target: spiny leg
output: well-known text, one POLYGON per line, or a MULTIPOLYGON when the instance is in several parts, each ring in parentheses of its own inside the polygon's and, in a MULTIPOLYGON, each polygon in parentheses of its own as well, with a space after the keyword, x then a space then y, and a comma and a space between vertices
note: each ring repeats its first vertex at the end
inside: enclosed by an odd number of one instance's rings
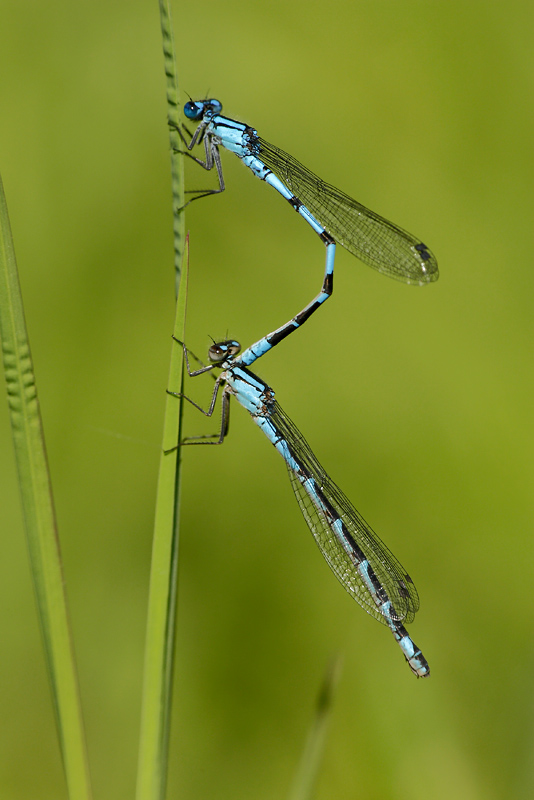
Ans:
POLYGON ((178 210, 182 210, 193 201, 213 194, 222 193, 225 189, 225 184, 223 176, 222 167, 218 145, 214 142, 209 134, 204 136, 199 136, 199 131, 202 126, 199 126, 188 143, 179 126, 173 125, 172 127, 176 129, 186 147, 185 151, 179 150, 175 151, 185 155, 209 172, 215 165, 219 183, 219 188, 215 189, 201 190, 185 190, 185 193, 197 193, 196 197, 192 198, 178 210), (195 145, 200 142, 203 137, 204 143, 206 160, 204 161, 196 157, 190 152, 195 145))
MULTIPOLYGON (((205 444, 213 445, 222 444, 229 430, 229 418, 230 414, 229 409, 229 392, 223 389, 221 428, 219 434, 211 434, 203 436, 193 437, 187 437, 183 440, 177 446, 163 452, 167 454, 176 450, 178 446, 190 444, 205 444), (218 436, 217 441, 197 441, 203 439, 214 438, 218 436)), ((175 397, 181 397, 186 400, 207 417, 211 417, 213 414, 220 386, 224 383, 224 378, 221 376, 215 379, 215 383, 210 404, 208 410, 204 409, 194 401, 183 393, 167 390, 168 394, 175 397)), ((187 370, 190 377, 195 377, 211 370, 215 365, 202 366, 200 370, 191 371, 188 357, 189 351, 185 344, 178 339, 173 334, 173 339, 183 347, 186 363, 187 370)), ((194 358, 201 363, 199 359, 191 353, 194 358)))
MULTIPOLYGON (((223 391, 221 407, 222 411, 221 420, 221 428, 219 434, 212 434, 203 436, 187 437, 180 442, 177 446, 165 451, 165 454, 172 452, 180 446, 189 445, 219 445, 223 443, 229 429, 230 403, 230 395, 228 391, 223 391), (199 441, 205 439, 218 437, 216 441, 199 441)), ((167 390, 167 393, 176 397, 182 397, 194 406, 206 416, 212 416, 219 387, 221 383, 218 378, 214 391, 210 408, 206 411, 185 395, 167 390)))

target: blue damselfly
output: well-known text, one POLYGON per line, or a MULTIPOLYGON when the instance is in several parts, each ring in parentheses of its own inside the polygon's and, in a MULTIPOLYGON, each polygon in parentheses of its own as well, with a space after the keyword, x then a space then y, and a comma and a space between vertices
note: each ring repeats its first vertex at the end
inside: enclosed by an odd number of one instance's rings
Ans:
POLYGON ((241 345, 233 339, 213 343, 208 354, 210 365, 191 371, 187 348, 183 344, 188 373, 192 378, 218 367, 224 371, 216 378, 210 405, 206 411, 189 398, 185 398, 209 418, 213 415, 219 390, 222 386, 222 420, 219 434, 197 438, 203 441, 185 441, 181 444, 221 444, 228 431, 230 399, 233 395, 249 413, 285 461, 293 489, 304 517, 326 561, 349 594, 373 617, 388 626, 401 649, 411 669, 418 678, 430 675, 428 663, 404 626, 412 621, 419 607, 419 599, 414 583, 406 571, 321 466, 304 437, 278 403, 273 390, 247 367, 256 359, 257 343, 239 355, 241 345))
MULTIPOLYGON (((216 98, 198 101, 190 100, 184 107, 184 114, 188 119, 199 123, 196 129, 188 140, 179 127, 178 130, 187 148, 186 154, 208 171, 215 166, 218 176, 219 188, 199 192, 194 199, 223 191, 225 187, 219 150, 220 145, 232 152, 259 178, 274 187, 306 221, 319 236, 326 246, 326 260, 325 273, 320 293, 282 329, 275 332, 275 344, 282 338, 295 330, 315 312, 332 293, 336 243, 340 244, 362 261, 381 272, 405 283, 423 285, 437 280, 439 273, 436 259, 427 246, 419 239, 364 206, 319 178, 290 155, 259 137, 256 130, 240 122, 221 115, 222 105, 216 98), (205 161, 194 157, 190 151, 203 142, 205 149, 205 161)), ((262 354, 274 344, 264 339, 261 345, 262 354)))

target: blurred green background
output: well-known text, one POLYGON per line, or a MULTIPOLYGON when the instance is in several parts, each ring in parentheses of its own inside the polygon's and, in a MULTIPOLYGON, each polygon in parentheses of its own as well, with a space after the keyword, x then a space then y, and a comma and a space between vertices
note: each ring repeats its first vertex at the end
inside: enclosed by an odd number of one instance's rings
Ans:
MULTIPOLYGON (((342 250, 338 253, 334 297, 307 326, 257 365, 326 468, 405 565, 420 589, 421 610, 410 630, 431 664, 430 680, 415 681, 389 633, 358 609, 325 566, 302 519, 280 459, 241 408, 233 408, 231 435, 223 448, 186 450, 175 694, 169 798, 284 798, 300 756, 321 676, 333 653, 345 656, 317 796, 320 800, 531 797, 534 790, 532 409, 533 149, 534 8, 530 2, 356 2, 174 3, 181 87, 193 97, 217 96, 228 115, 246 122, 330 182, 422 238, 438 256, 442 278, 426 289, 404 286, 379 275, 342 250)), ((10 211, 52 472, 96 799, 132 798, 134 790, 151 533, 174 310, 172 223, 165 95, 157 3, 153 1, 24 3, 4 1, 0 31, 1 168, 10 211)), ((323 275, 324 249, 301 220, 227 152, 222 155, 228 192, 196 203, 187 212, 192 247, 187 342, 202 357, 212 337, 231 335, 247 345, 287 320, 317 292, 323 275)), ((0 796, 9 800, 49 800, 66 797, 27 560, 6 406, 0 417, 1 582, 0 796)), ((214 177, 188 164, 189 188, 213 185, 214 177)), ((218 423, 187 414, 187 432, 212 432, 218 423)), ((212 389, 208 378, 194 382, 190 393, 203 403, 212 389)))

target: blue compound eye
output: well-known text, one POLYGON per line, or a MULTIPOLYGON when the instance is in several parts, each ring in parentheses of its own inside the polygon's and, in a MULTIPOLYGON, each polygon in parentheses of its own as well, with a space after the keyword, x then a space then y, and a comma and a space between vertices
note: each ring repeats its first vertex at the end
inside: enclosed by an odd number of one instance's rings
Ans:
POLYGON ((192 101, 188 101, 184 107, 184 112, 185 116, 189 119, 194 120, 200 119, 203 113, 203 104, 192 101))

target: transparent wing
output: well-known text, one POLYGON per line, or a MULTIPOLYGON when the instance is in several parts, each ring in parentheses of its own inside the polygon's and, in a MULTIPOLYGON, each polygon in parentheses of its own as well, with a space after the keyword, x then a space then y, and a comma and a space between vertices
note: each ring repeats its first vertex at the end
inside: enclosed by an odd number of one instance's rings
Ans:
POLYGON ((383 273, 408 284, 424 284, 437 280, 439 273, 435 256, 419 239, 377 214, 319 178, 290 155, 256 136, 249 135, 249 147, 273 173, 277 175, 333 237, 336 241, 368 265, 383 273))
POLYGON ((412 622, 419 607, 419 599, 415 585, 405 569, 322 468, 304 437, 276 401, 269 417, 287 443, 291 454, 297 463, 301 465, 300 477, 312 478, 313 485, 299 481, 299 473, 288 464, 288 469, 293 489, 305 519, 325 559, 339 580, 352 597, 373 617, 383 623, 387 623, 356 566, 366 558, 371 569, 393 606, 391 613, 393 619, 406 624, 412 622), (349 555, 331 522, 334 518, 341 519, 348 535, 347 539, 351 550, 349 555))

